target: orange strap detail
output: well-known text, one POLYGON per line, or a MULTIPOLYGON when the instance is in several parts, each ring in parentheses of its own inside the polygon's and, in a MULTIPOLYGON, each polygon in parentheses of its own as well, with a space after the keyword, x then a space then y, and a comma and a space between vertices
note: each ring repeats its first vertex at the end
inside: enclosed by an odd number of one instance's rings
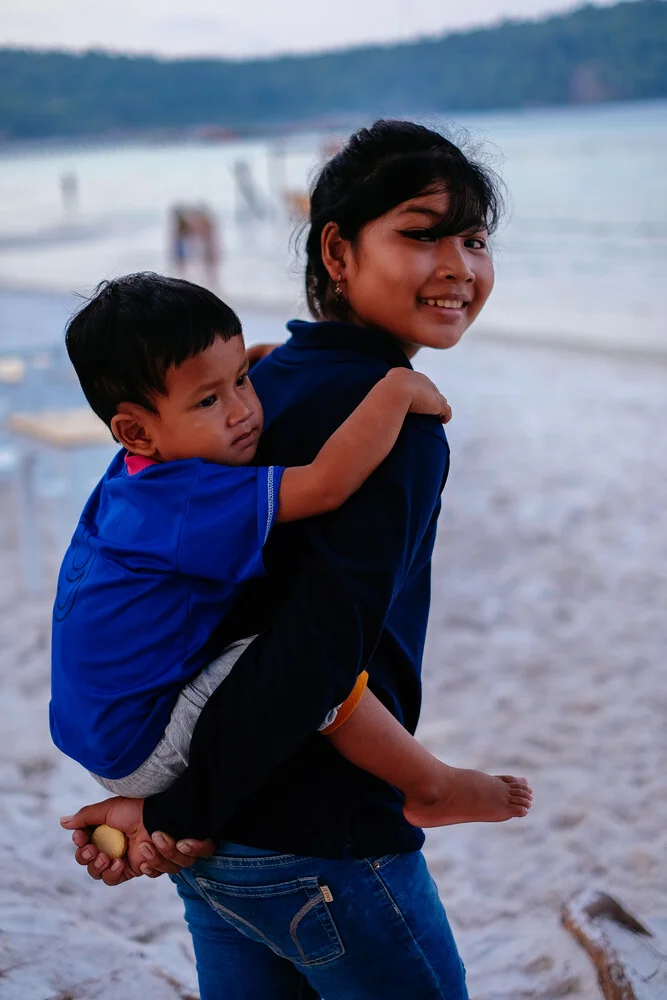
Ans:
POLYGON ((342 704, 339 709, 335 720, 325 729, 320 731, 322 735, 328 735, 332 733, 342 726, 350 717, 356 709, 366 689, 369 677, 367 671, 363 670, 359 675, 352 691, 346 700, 342 704))

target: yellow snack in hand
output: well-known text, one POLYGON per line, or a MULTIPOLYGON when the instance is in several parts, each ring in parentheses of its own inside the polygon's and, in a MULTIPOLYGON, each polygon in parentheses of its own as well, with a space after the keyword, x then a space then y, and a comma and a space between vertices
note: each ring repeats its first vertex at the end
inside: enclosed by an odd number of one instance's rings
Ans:
POLYGON ((93 844, 99 851, 105 853, 111 860, 122 858, 126 852, 127 848, 127 839, 124 833, 105 824, 97 827, 94 831, 91 838, 93 844))

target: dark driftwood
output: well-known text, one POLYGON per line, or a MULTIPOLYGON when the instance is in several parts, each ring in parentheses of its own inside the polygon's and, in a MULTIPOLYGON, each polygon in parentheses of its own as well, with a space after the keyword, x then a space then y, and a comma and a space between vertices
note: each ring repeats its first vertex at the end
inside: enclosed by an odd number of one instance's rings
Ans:
POLYGON ((666 935, 650 930, 645 926, 617 901, 605 893, 587 891, 578 894, 562 906, 562 915, 564 925, 587 951, 597 968, 600 986, 605 1000, 667 1000, 667 950, 666 935))

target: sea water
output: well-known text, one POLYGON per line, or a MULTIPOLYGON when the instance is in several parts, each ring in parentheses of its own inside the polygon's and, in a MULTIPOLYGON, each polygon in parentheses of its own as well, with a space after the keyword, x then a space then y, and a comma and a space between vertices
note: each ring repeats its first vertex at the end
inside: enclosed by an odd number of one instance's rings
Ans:
MULTIPOLYGON (((460 115, 450 121, 434 121, 461 137, 503 176, 509 195, 509 215, 492 242, 497 274, 496 288, 479 324, 480 329, 515 336, 634 349, 667 350, 667 183, 667 101, 523 111, 490 115, 460 115)), ((86 293, 102 278, 142 269, 173 272, 169 254, 169 215, 175 204, 205 205, 217 218, 223 251, 219 288, 234 301, 280 305, 281 311, 304 315, 301 291, 302 262, 293 235, 299 221, 290 217, 283 192, 305 192, 323 160, 327 136, 302 134, 275 140, 104 143, 86 146, 5 147, 0 154, 0 288, 86 293), (245 164, 259 207, 258 218, 246 203, 235 179, 239 163, 245 164), (79 195, 67 206, 61 192, 61 177, 75 173, 79 195)), ((11 335, 6 320, 0 326, 2 341, 11 335)))

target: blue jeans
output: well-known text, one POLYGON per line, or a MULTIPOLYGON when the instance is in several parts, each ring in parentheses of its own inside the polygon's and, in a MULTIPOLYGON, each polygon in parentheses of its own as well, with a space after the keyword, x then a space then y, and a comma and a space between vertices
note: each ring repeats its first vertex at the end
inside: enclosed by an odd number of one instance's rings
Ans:
POLYGON ((449 1000, 467 1000, 465 973, 440 899, 421 852, 391 855, 379 858, 329 860, 276 853, 224 842, 215 855, 172 877, 184 902, 186 919, 193 939, 202 1000, 449 1000))

